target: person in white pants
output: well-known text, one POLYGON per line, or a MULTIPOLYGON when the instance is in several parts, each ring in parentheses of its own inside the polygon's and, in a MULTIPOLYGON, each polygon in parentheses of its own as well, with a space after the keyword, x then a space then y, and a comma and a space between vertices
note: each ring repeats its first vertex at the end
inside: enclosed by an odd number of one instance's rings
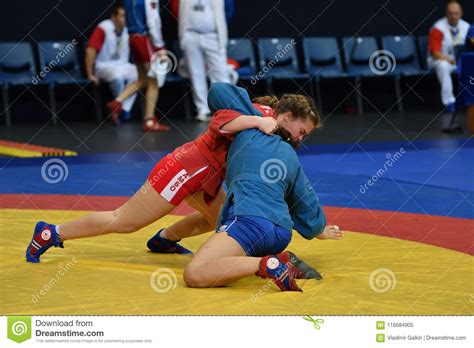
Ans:
MULTIPOLYGON (((117 5, 112 9, 111 19, 105 20, 98 24, 89 40, 86 52, 85 64, 88 78, 92 82, 98 84, 100 80, 109 83, 114 98, 119 97, 127 86, 131 84, 136 84, 138 79, 138 72, 136 66, 129 62, 130 49, 129 46, 129 37, 127 29, 125 25, 125 11, 123 6, 117 5)), ((122 118, 129 119, 131 110, 135 101, 137 94, 132 94, 123 101, 122 106, 122 118)))
POLYGON ((226 50, 228 38, 227 24, 226 22, 224 0, 181 0, 179 6, 179 30, 178 30, 181 48, 186 62, 188 72, 193 88, 193 98, 197 111, 197 119, 204 122, 208 122, 210 118, 210 110, 207 104, 207 93, 208 89, 207 80, 208 76, 212 84, 214 82, 230 82, 230 77, 227 64, 227 54, 226 50))
POLYGON ((428 58, 428 66, 434 69, 441 86, 441 96, 442 102, 448 112, 453 113, 455 110, 455 105, 456 99, 453 93, 453 84, 451 75, 456 69, 455 47, 459 45, 463 45, 470 25, 465 21, 461 19, 462 15, 462 9, 460 4, 456 1, 449 1, 446 7, 446 16, 436 22, 432 27, 429 34, 429 38, 428 49, 429 53, 428 58))

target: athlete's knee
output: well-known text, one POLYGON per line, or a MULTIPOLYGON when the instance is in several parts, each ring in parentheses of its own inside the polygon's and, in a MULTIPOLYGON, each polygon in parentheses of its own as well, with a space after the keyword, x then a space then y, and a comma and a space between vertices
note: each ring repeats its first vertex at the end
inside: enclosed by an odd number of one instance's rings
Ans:
POLYGON ((202 264, 190 262, 186 267, 183 275, 184 281, 188 287, 195 288, 204 288, 212 286, 206 278, 205 275, 205 269, 202 264))
POLYGON ((140 89, 146 88, 148 83, 148 80, 146 76, 139 76, 138 80, 137 81, 139 88, 140 89))

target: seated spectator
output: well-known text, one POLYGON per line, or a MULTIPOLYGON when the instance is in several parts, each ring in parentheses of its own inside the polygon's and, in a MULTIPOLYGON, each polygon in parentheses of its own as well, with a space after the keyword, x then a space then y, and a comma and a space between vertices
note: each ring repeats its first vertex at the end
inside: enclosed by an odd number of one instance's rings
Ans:
POLYGON ((446 16, 437 21, 430 30, 428 48, 429 52, 428 61, 428 66, 435 69, 439 81, 441 86, 441 96, 442 102, 448 112, 454 113, 455 109, 455 97, 453 93, 453 84, 451 75, 456 69, 455 46, 463 45, 470 25, 465 21, 461 19, 463 13, 461 6, 458 1, 449 1, 446 7, 446 16))
MULTIPOLYGON (((87 75, 90 81, 97 84, 101 81, 107 82, 110 86, 113 96, 122 103, 121 115, 122 119, 129 119, 131 115, 131 110, 136 97, 136 92, 139 87, 137 67, 129 62, 130 49, 128 41, 129 37, 127 29, 125 25, 125 10, 123 5, 115 5, 111 14, 111 18, 103 21, 95 28, 90 38, 86 52, 85 63, 87 75), (125 89, 132 90, 133 94, 124 93, 125 89)), ((115 124, 119 122, 119 117, 112 117, 112 120, 115 124)))

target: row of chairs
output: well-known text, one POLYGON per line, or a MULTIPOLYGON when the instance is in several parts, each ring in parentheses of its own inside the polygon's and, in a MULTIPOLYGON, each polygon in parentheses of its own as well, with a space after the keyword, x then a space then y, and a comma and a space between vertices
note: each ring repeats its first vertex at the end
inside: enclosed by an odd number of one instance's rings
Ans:
MULTIPOLYGON (((11 125, 11 116, 9 90, 11 86, 25 86, 28 88, 33 85, 44 86, 48 88, 49 96, 49 107, 53 121, 56 125, 57 119, 56 90, 58 86, 69 85, 76 85, 83 90, 89 82, 82 72, 77 52, 76 41, 44 41, 38 43, 38 53, 39 65, 37 70, 32 47, 28 42, 8 43, 0 43, 0 84, 2 91, 4 110, 7 125, 11 125)), ((94 97, 96 112, 98 120, 102 112, 99 90, 97 88, 93 88, 94 97)))
MULTIPOLYGON (((430 73, 426 66, 427 38, 422 36, 416 40, 410 36, 383 36, 379 45, 374 37, 344 37, 340 45, 336 37, 307 37, 302 40, 302 67, 298 61, 299 55, 297 50, 298 42, 290 38, 263 38, 253 42, 247 38, 229 39, 228 56, 238 62, 240 66, 238 70, 241 80, 256 83, 261 80, 265 82, 268 91, 271 92, 274 80, 297 79, 311 79, 311 89, 321 107, 322 103, 320 82, 325 79, 344 78, 354 79, 357 85, 362 78, 382 76, 369 67, 371 56, 381 49, 388 51, 394 56, 394 69, 383 75, 394 78, 399 110, 403 111, 400 88, 401 77, 422 75, 430 73)), ((9 87, 17 85, 43 85, 48 87, 51 114, 55 123, 57 111, 55 93, 57 87, 64 85, 78 85, 82 90, 88 82, 81 69, 80 60, 77 48, 77 41, 43 41, 38 43, 37 55, 39 63, 37 70, 32 47, 29 43, 0 43, 0 80, 7 124, 11 124, 11 112, 9 106, 9 87)), ((97 117, 99 121, 103 117, 99 89, 93 88, 97 117)), ((172 83, 186 81, 176 74, 170 74, 168 81, 172 83)), ((357 93, 359 113, 363 113, 361 96, 357 93)), ((179 58, 178 45, 171 45, 179 58)))
MULTIPOLYGON (((267 85, 267 89, 271 90, 273 81, 281 79, 311 79, 312 93, 317 96, 318 106, 322 105, 320 84, 323 79, 349 78, 354 79, 357 86, 363 78, 371 78, 385 76, 393 78, 399 112, 403 112, 403 105, 401 95, 400 80, 405 77, 420 76, 431 73, 426 65, 427 51, 427 36, 422 36, 417 39, 411 36, 383 36, 380 41, 380 46, 375 37, 345 37, 340 41, 335 37, 308 37, 302 39, 301 61, 303 66, 298 65, 298 51, 294 40, 290 38, 264 38, 255 42, 257 48, 255 51, 252 43, 248 38, 229 40, 228 55, 240 64, 239 74, 241 79, 255 81, 256 77, 262 76, 267 85), (377 58, 373 62, 376 66, 370 67, 371 57, 377 58)), ((363 105, 361 97, 357 92, 358 113, 363 114, 363 105)))

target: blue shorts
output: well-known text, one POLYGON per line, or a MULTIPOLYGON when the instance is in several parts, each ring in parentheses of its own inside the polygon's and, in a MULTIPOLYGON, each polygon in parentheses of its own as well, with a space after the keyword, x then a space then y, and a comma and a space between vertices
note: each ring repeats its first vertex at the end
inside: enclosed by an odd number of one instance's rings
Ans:
POLYGON ((275 255, 281 252, 287 247, 291 240, 292 232, 285 229, 275 224, 271 221, 262 217, 256 216, 233 216, 233 204, 229 209, 229 218, 220 227, 216 232, 225 232, 239 243, 248 256, 262 257, 268 255, 275 255))

